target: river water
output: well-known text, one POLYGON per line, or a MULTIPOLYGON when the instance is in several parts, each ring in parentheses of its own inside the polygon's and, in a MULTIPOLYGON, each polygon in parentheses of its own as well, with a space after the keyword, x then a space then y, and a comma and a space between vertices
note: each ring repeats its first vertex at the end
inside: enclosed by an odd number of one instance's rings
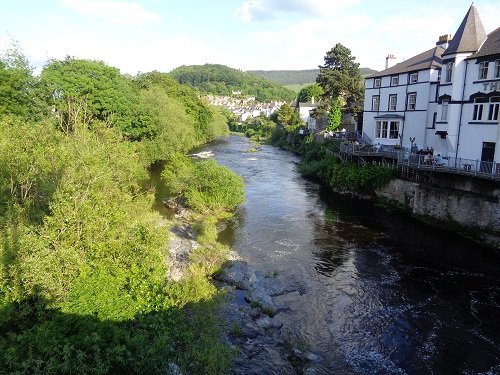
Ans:
POLYGON ((400 213, 377 208, 368 203, 341 197, 301 177, 296 170, 297 156, 271 146, 258 146, 258 152, 247 152, 253 146, 245 137, 231 136, 227 139, 204 147, 201 151, 210 152, 220 165, 224 165, 243 177, 246 184, 246 203, 238 208, 236 215, 220 234, 219 240, 229 245, 254 267, 269 275, 274 275, 294 287, 298 292, 278 297, 277 302, 285 307, 275 317, 308 342, 317 360, 315 366, 318 374, 500 374, 500 252, 486 249, 457 236, 424 225, 400 213))

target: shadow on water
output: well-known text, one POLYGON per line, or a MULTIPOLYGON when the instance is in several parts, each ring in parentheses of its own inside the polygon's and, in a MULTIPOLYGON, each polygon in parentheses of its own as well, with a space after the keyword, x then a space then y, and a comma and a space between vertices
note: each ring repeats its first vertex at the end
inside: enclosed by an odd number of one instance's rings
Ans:
POLYGON ((483 247, 468 239, 425 225, 399 212, 390 212, 366 202, 346 199, 321 188, 319 199, 326 204, 325 221, 315 226, 316 249, 313 253, 318 259, 316 266, 318 273, 337 279, 334 305, 330 314, 332 332, 339 334, 346 341, 342 345, 349 361, 358 373, 474 373, 480 371, 493 374, 500 372, 500 351, 499 342, 500 322, 496 317, 500 312, 500 280, 498 274, 499 254, 491 249, 483 247))

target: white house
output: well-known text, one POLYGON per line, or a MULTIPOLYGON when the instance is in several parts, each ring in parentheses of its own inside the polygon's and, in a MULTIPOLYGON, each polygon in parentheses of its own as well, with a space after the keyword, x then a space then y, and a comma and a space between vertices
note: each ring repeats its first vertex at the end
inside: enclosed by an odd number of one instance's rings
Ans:
POLYGON ((365 97, 363 125, 363 136, 369 142, 390 145, 398 144, 407 147, 414 143, 420 148, 431 147, 440 155, 484 161, 500 161, 500 148, 495 145, 500 141, 499 124, 500 89, 500 28, 487 35, 476 8, 473 3, 453 38, 449 35, 441 36, 435 47, 373 75, 365 79, 365 97))
POLYGON ((297 102, 295 101, 290 104, 291 107, 295 107, 298 112, 300 117, 302 121, 306 123, 307 127, 310 132, 314 133, 316 129, 316 119, 312 115, 312 114, 319 104, 314 102, 316 101, 312 97, 311 102, 297 102))

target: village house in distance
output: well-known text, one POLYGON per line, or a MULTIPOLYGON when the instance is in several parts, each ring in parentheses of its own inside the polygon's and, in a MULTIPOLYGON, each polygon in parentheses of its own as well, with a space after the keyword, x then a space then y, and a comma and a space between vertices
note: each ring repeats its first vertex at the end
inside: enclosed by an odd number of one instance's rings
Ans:
POLYGON ((442 35, 434 47, 418 55, 391 66, 394 56, 389 55, 386 61, 386 69, 365 79, 365 97, 363 121, 363 138, 367 143, 409 148, 416 145, 420 149, 432 148, 435 155, 459 159, 478 160, 480 164, 491 168, 492 162, 500 160, 500 149, 497 145, 500 141, 499 118, 500 96, 500 28, 486 34, 476 7, 472 4, 461 24, 453 36, 449 35, 442 35))

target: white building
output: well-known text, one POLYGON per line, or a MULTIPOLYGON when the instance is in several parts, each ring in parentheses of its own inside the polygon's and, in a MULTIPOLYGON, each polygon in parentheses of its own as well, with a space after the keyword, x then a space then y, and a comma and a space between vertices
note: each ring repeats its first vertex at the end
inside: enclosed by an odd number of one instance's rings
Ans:
POLYGON ((398 145, 409 147, 413 141, 420 148, 432 147, 440 155, 483 161, 500 161, 500 148, 495 145, 500 142, 499 119, 500 93, 500 28, 487 35, 473 3, 452 39, 450 35, 441 36, 435 47, 373 75, 365 79, 365 97, 363 125, 363 137, 372 144, 398 145))
POLYGON ((310 102, 300 102, 294 101, 290 103, 290 106, 298 112, 301 119, 306 125, 308 130, 313 133, 316 131, 316 119, 312 115, 315 109, 318 107, 319 103, 315 103, 314 96, 310 102))

